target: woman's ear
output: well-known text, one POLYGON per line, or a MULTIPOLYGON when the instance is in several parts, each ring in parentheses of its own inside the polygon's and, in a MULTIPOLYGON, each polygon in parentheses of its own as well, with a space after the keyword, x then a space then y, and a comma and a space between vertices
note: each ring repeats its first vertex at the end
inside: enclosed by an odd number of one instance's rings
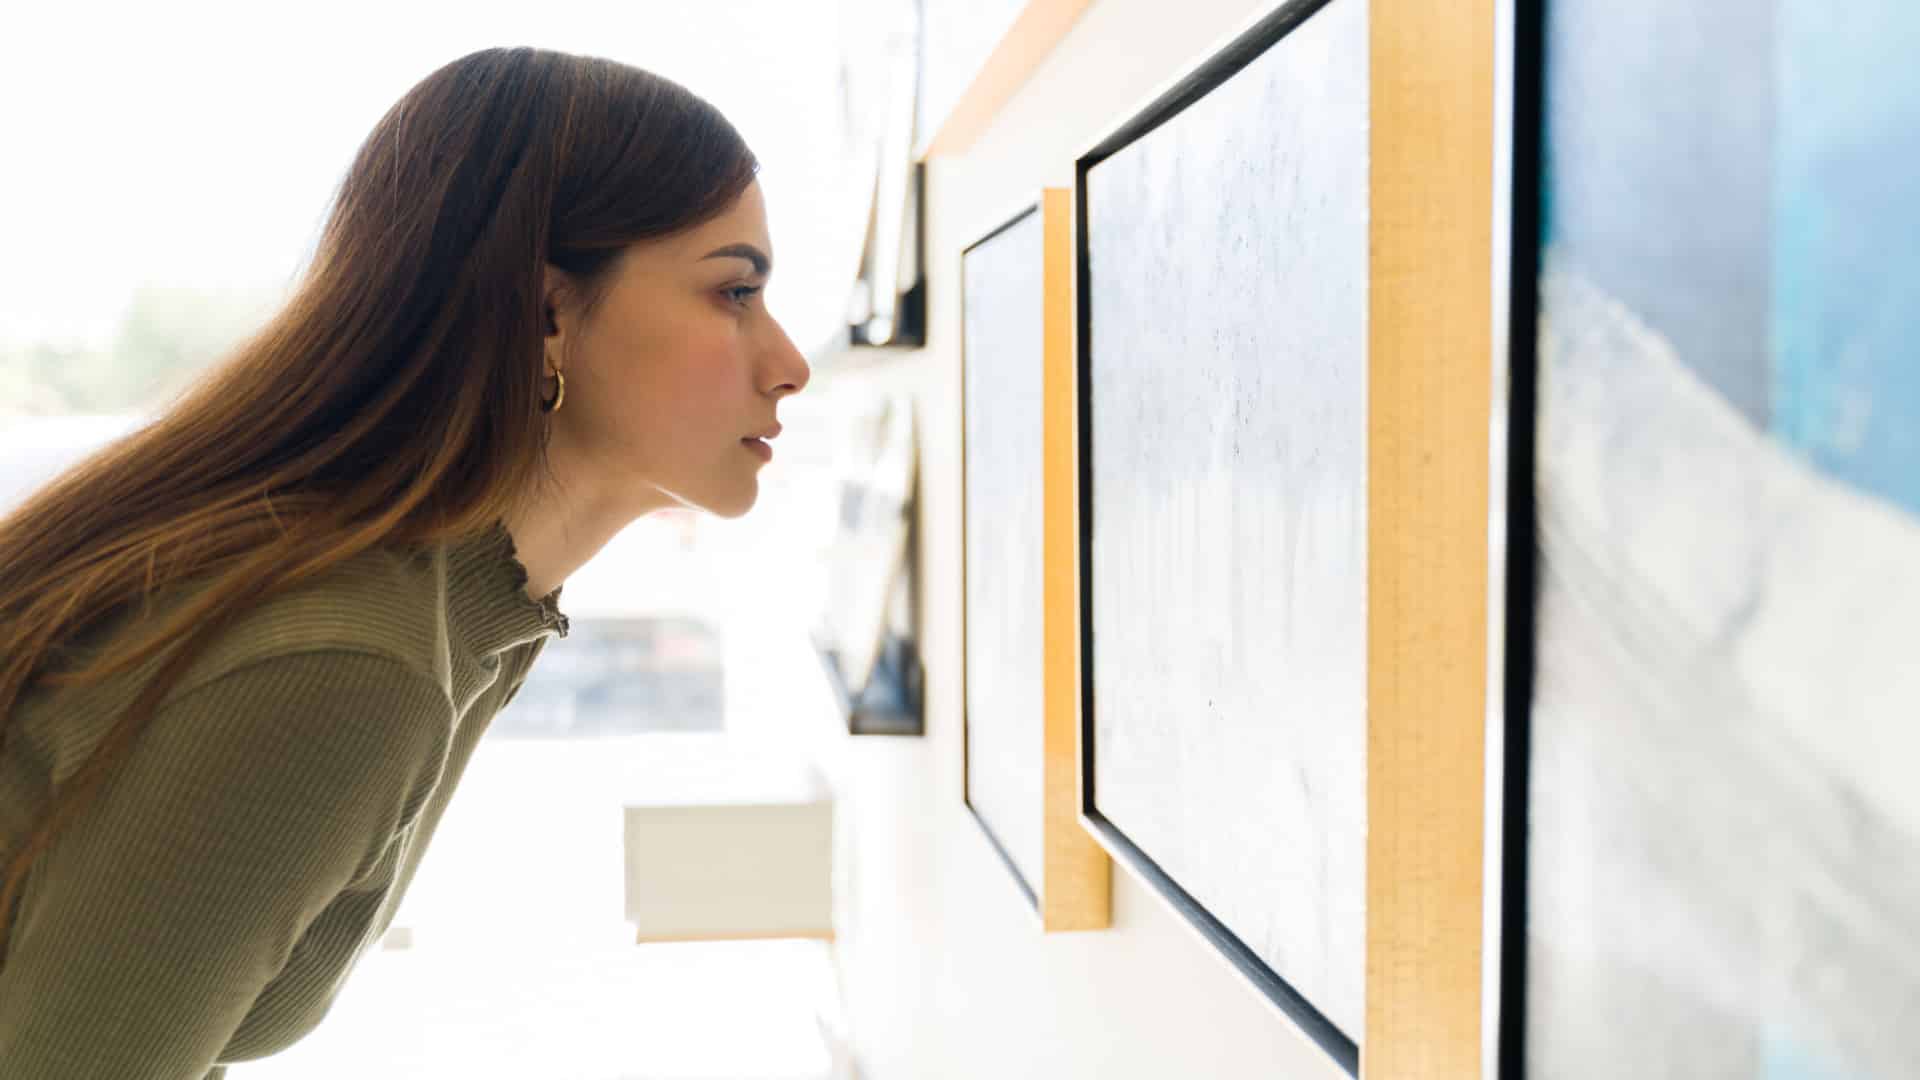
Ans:
POLYGON ((543 331, 549 338, 557 337, 561 332, 561 320, 571 296, 569 281, 565 272, 547 263, 543 268, 543 290, 541 311, 544 320, 543 331))

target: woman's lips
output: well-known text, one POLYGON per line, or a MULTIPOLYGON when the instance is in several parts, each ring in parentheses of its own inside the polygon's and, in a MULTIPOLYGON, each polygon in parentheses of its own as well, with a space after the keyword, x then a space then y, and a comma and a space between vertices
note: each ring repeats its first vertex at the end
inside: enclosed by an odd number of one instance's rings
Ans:
POLYGON ((756 437, 748 437, 740 440, 742 445, 764 461, 771 461, 773 454, 773 449, 767 441, 756 437))

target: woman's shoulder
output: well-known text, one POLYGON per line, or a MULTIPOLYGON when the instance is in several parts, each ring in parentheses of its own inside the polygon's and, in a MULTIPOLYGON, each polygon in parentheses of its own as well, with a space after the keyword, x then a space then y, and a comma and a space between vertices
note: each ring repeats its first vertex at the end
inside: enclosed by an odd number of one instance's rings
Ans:
MULTIPOLYGON (((186 707, 188 718, 203 716, 208 702, 249 701, 287 713, 306 708, 364 713, 362 702, 377 701, 430 722, 403 726, 394 738, 423 738, 429 748, 446 738, 447 726, 436 721, 454 716, 438 575, 430 562, 378 549, 361 553, 302 584, 254 605, 213 637, 163 695, 161 708, 186 707)), ((17 705, 17 732, 52 769, 47 783, 57 783, 81 762, 163 665, 164 655, 149 657, 95 682, 33 686, 17 705)), ((161 590, 145 608, 133 608, 90 630, 68 652, 78 666, 145 619, 160 618, 201 593, 205 583, 185 583, 161 590)))
POLYGON ((363 551, 307 581, 268 598, 244 612, 203 651, 180 680, 174 693, 185 693, 235 671, 275 658, 325 653, 384 657, 451 692, 451 668, 443 582, 431 562, 410 549, 378 547, 363 551))

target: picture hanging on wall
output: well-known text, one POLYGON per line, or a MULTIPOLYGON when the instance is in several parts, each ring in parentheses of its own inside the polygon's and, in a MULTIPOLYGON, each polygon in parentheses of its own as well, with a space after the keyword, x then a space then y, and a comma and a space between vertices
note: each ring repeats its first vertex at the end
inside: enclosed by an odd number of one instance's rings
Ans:
MULTIPOLYGON (((884 71, 877 75, 876 97, 885 104, 873 131, 874 141, 862 151, 871 154, 870 203, 856 276, 848 300, 848 347, 915 347, 925 344, 925 289, 923 247, 924 167, 915 158, 917 106, 920 83, 920 11, 897 4, 880 4, 894 19, 894 28, 882 45, 884 71)), ((877 59, 862 57, 863 66, 877 59)))
POLYGON ((1553 0, 1516 5, 1512 126, 1512 422, 1507 644, 1499 1062, 1502 1077, 1900 1077, 1920 1063, 1920 789, 1911 776, 1920 754, 1920 473, 1919 218, 1907 179, 1920 174, 1920 77, 1910 61, 1920 10, 1900 0, 1862 0, 1841 16, 1810 0, 1553 0))
POLYGON ((962 251, 962 507, 964 610, 963 798, 1045 931, 1086 930, 1109 926, 1111 860, 1079 822, 1077 508, 1075 503, 1070 192, 1050 188, 962 251))
POLYGON ((912 399, 904 394, 875 394, 845 424, 846 441, 841 451, 840 523, 829 557, 830 586, 815 634, 815 645, 845 711, 849 732, 858 735, 923 735, 923 675, 916 642, 919 596, 916 541, 917 449, 912 399))
POLYGON ((1362 0, 1282 4, 1118 127, 1077 162, 1077 218, 1084 777, 1083 818, 1102 844, 1185 918, 1271 1003, 1349 1072, 1357 1072, 1365 971, 1367 670, 1368 4, 1362 0))

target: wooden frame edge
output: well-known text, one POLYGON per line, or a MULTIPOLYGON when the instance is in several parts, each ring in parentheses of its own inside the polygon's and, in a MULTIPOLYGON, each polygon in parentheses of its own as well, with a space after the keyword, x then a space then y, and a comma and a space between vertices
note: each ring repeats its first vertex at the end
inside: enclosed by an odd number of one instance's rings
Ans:
POLYGON ((1069 189, 1047 187, 1040 196, 1043 237, 1043 512, 1044 672, 1045 692, 1042 922, 1044 931, 1097 930, 1111 926, 1111 859, 1080 822, 1081 785, 1077 455, 1078 438, 1075 403, 1073 206, 1069 189))
POLYGON ((920 158, 964 154, 991 125, 1002 109, 1060 42, 1090 4, 1092 0, 1029 0, 1008 27, 928 141, 920 158))
POLYGON ((960 349, 962 590, 961 789, 963 806, 1020 890, 1041 932, 1101 929, 1110 925, 1110 873, 1105 853, 1080 826, 1078 819, 1078 691, 1077 638, 1070 638, 1062 655, 1060 635, 1078 635, 1077 580, 1065 582, 1066 621, 1062 623, 1059 544, 1069 545, 1065 572, 1073 573, 1072 546, 1077 540, 1071 470, 1076 466, 1070 443, 1062 459, 1058 439, 1072 439, 1071 295, 1064 278, 1072 273, 1070 240, 1071 210, 1064 189, 1039 189, 977 230, 962 249, 962 340, 960 349), (965 534, 968 516, 965 434, 966 379, 964 259, 967 254, 1032 216, 1040 218, 1043 287, 1041 348, 1042 434, 1039 465, 1042 471, 1042 590, 1040 596, 1043 647, 1041 733, 1042 777, 1040 881, 1029 881, 992 827, 971 803, 967 733, 970 719, 966 681, 965 534), (1061 429, 1054 382, 1065 379, 1066 429, 1061 429), (1060 517, 1061 500, 1067 500, 1067 517, 1060 517), (1060 486, 1060 470, 1067 470, 1066 487, 1060 486))
POLYGON ((1368 508, 1368 791, 1366 1016, 1362 1076, 1384 1080, 1452 1079, 1481 1076, 1484 814, 1486 760, 1489 446, 1491 376, 1494 0, 1439 5, 1401 0, 1371 0, 1368 508))

